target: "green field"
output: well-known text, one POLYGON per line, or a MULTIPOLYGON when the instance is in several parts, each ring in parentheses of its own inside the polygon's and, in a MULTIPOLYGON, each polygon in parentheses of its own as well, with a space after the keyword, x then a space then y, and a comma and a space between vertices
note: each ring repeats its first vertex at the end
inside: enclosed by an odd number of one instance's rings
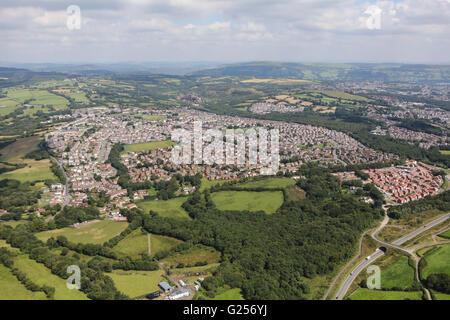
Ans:
MULTIPOLYGON (((137 258, 141 256, 141 254, 148 253, 148 236, 147 232, 143 232, 142 229, 137 229, 130 234, 122 240, 114 247, 114 251, 122 255, 127 256, 127 255, 133 258, 137 258)), ((151 242, 151 256, 155 255, 158 252, 164 250, 169 250, 174 247, 183 242, 182 241, 171 237, 164 236, 151 234, 150 236, 151 242)))
POLYGON ((214 186, 225 182, 232 181, 230 180, 209 180, 206 178, 202 178, 201 181, 201 185, 200 190, 201 192, 214 186))
POLYGON ((194 266, 198 262, 206 262, 209 264, 213 264, 219 262, 221 253, 212 248, 194 248, 187 252, 174 255, 167 258, 163 259, 163 262, 167 264, 175 267, 181 263, 187 266, 194 266))
POLYGON ((164 140, 166 141, 158 141, 142 143, 126 145, 125 147, 128 151, 132 152, 147 151, 158 149, 164 149, 170 146, 176 145, 175 144, 175 143, 169 140, 164 140))
POLYGON ((400 257, 396 262, 386 267, 381 270, 381 287, 385 289, 399 288, 404 289, 411 287, 415 281, 415 273, 413 267, 409 266, 407 257, 400 257))
POLYGON ((67 105, 68 101, 64 98, 60 96, 56 95, 45 90, 36 90, 17 88, 10 88, 6 90, 8 98, 12 99, 20 103, 24 103, 26 100, 33 99, 29 104, 34 105, 50 105, 58 107, 67 105))
POLYGON ((25 288, 11 272, 9 269, 2 264, 0 264, 0 300, 47 300, 46 295, 42 292, 33 292, 25 288))
POLYGON ((55 300, 86 300, 88 299, 84 293, 80 291, 75 289, 71 290, 67 288, 66 280, 62 279, 57 276, 52 274, 50 270, 46 268, 43 264, 38 263, 33 260, 29 259, 27 255, 20 255, 14 259, 14 266, 26 274, 29 279, 39 285, 47 285, 55 288, 55 300))
POLYGON ((414 292, 396 291, 392 291, 374 290, 363 288, 359 288, 349 296, 349 299, 354 300, 406 300, 404 299, 413 300, 422 300, 422 292, 418 291, 414 292))
POLYGON ((450 239, 450 230, 447 231, 439 235, 440 237, 444 237, 445 238, 450 239))
POLYGON ((146 211, 152 210, 158 213, 160 216, 165 217, 179 219, 190 219, 188 214, 181 206, 187 199, 183 197, 178 198, 174 198, 169 200, 161 200, 141 201, 137 202, 137 206, 146 211))
POLYGON ((233 288, 235 289, 230 289, 214 297, 213 300, 244 300, 244 299, 241 293, 241 289, 237 288, 233 288))
POLYGON ((241 184, 237 184, 236 186, 242 188, 261 188, 274 189, 284 188, 295 185, 296 182, 293 179, 281 177, 273 177, 271 178, 263 179, 259 180, 249 181, 241 184))
POLYGON ((435 291, 433 291, 433 293, 435 300, 446 300, 446 301, 450 300, 450 294, 439 293, 435 291))
POLYGON ((89 243, 100 244, 105 242, 110 239, 119 234, 127 228, 128 223, 120 222, 115 222, 108 220, 103 220, 98 222, 94 222, 80 228, 72 228, 70 227, 43 232, 36 234, 37 238, 44 242, 52 236, 56 238, 57 236, 62 235, 66 237, 69 241, 77 243, 89 243))
POLYGON ((440 150, 440 153, 446 155, 450 155, 450 150, 440 150))
POLYGON ((21 182, 30 181, 30 182, 42 180, 57 180, 56 176, 53 173, 50 169, 51 162, 47 159, 38 161, 34 160, 25 160, 26 167, 22 168, 12 171, 4 173, 0 175, 0 180, 5 179, 13 179, 21 181, 21 182))
POLYGON ((151 254, 152 256, 156 254, 158 252, 165 250, 169 250, 175 247, 183 242, 183 241, 170 237, 166 236, 151 234, 151 254))
POLYGON ((114 282, 117 289, 128 296, 134 298, 142 296, 158 290, 159 290, 158 283, 166 280, 161 276, 165 273, 163 270, 151 271, 129 271, 115 270, 111 273, 105 273, 111 277, 114 282))
POLYGON ((281 191, 248 192, 246 191, 222 191, 211 194, 211 197, 216 206, 220 210, 227 210, 244 211, 246 210, 252 212, 263 211, 269 214, 274 213, 283 203, 283 195, 281 191))
POLYGON ((427 267, 425 267, 421 276, 425 279, 431 274, 435 274, 444 273, 450 275, 450 244, 447 244, 434 251, 430 253, 425 255, 424 259, 426 259, 427 267))
POLYGON ((115 246, 114 246, 113 250, 118 253, 125 256, 129 256, 133 258, 138 258, 141 254, 148 253, 148 244, 147 233, 142 231, 142 229, 135 229, 132 233, 128 235, 115 246))

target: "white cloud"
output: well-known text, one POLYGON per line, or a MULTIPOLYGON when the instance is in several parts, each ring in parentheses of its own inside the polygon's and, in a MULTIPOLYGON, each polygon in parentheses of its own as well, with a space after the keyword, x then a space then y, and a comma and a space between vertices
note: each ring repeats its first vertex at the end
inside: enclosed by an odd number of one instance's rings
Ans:
POLYGON ((56 0, 36 1, 27 0, 21 1, 4 0, 0 4, 0 32, 2 36, 1 61, 21 57, 43 61, 54 59, 77 59, 80 55, 89 59, 88 54, 97 53, 93 58, 102 59, 102 53, 115 60, 140 59, 146 45, 151 55, 145 54, 145 60, 162 60, 183 49, 183 59, 201 60, 222 59, 245 60, 251 59, 294 60, 361 61, 377 59, 381 61, 394 61, 406 56, 409 61, 449 61, 448 54, 450 50, 450 0, 440 0, 368 1, 364 3, 351 0, 130 0, 77 1, 82 13, 82 28, 71 32, 66 28, 67 9, 56 0), (376 5, 382 9, 381 30, 369 30, 366 25, 368 16, 364 13, 369 5, 376 5), (65 48, 70 42, 70 50, 65 48))

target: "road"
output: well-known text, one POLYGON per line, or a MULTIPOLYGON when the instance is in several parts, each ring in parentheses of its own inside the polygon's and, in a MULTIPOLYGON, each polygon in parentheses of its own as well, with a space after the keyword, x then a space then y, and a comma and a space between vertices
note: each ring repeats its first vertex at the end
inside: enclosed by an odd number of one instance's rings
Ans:
MULTIPOLYGON (((450 213, 445 215, 410 233, 397 240, 392 243, 389 243, 381 240, 376 236, 379 232, 387 223, 389 219, 386 214, 385 218, 379 228, 372 233, 372 237, 376 240, 389 247, 392 247, 409 253, 411 252, 406 249, 400 246, 403 244, 412 239, 421 233, 426 231, 443 222, 450 218, 450 213)), ((348 276, 338 291, 335 297, 336 300, 342 300, 345 296, 350 286, 360 273, 367 267, 384 254, 384 252, 378 249, 375 252, 359 264, 348 276)))
POLYGON ((52 157, 50 157, 59 167, 61 171, 62 171, 65 178, 66 183, 65 184, 65 198, 63 206, 67 206, 69 204, 70 200, 69 184, 69 180, 65 171, 65 170, 62 165, 56 158, 52 157))

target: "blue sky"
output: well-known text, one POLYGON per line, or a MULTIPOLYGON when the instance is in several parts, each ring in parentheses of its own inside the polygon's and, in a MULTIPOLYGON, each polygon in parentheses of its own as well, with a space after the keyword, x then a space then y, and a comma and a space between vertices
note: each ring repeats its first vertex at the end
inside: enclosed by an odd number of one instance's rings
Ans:
POLYGON ((449 63, 450 40, 450 0, 405 0, 399 1, 351 0, 112 0, 2 0, 0 4, 0 33, 2 37, 2 49, 0 53, 0 62, 55 62, 59 63, 141 61, 236 61, 265 60, 319 62, 394 62, 417 63, 449 63), (71 4, 77 4, 81 10, 81 29, 69 30, 66 25, 68 17, 66 9, 71 4), (373 4, 381 9, 379 29, 368 28, 369 15, 365 11, 373 4))

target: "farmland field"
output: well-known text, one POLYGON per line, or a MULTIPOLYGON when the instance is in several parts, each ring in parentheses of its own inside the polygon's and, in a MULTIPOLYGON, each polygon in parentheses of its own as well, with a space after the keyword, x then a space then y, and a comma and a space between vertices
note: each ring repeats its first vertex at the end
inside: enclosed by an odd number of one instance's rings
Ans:
POLYGON ((374 290, 363 288, 359 288, 349 296, 349 299, 354 300, 406 300, 404 299, 413 300, 422 300, 422 292, 418 291, 413 292, 397 291, 392 291, 374 290))
POLYGON ((39 285, 47 285, 55 288, 55 299, 58 300, 86 300, 88 299, 85 294, 80 291, 76 290, 71 290, 67 288, 66 284, 66 280, 62 279, 57 276, 52 274, 50 270, 46 268, 43 264, 40 264, 31 259, 26 255, 20 255, 14 259, 14 266, 26 274, 29 279, 39 285))
POLYGON ((400 257, 396 262, 386 267, 381 270, 381 284, 382 288, 387 289, 398 288, 405 289, 410 287, 414 284, 415 280, 415 275, 414 270, 408 263, 408 257, 400 257))
POLYGON ((50 105, 58 107, 65 106, 69 103, 65 98, 51 93, 45 90, 34 90, 17 88, 7 89, 7 97, 20 103, 24 103, 26 100, 33 99, 29 104, 36 105, 50 105))
POLYGON ((162 149, 175 145, 175 143, 169 140, 164 140, 166 141, 158 141, 142 143, 127 145, 125 147, 127 150, 132 152, 147 151, 158 149, 162 149))
POLYGON ((450 257, 450 244, 447 244, 432 252, 428 254, 424 257, 427 263, 427 267, 424 268, 422 277, 425 279, 432 274, 444 273, 450 276, 450 263, 449 265, 450 257))
POLYGON ((155 291, 159 290, 158 283, 165 280, 162 276, 165 272, 163 270, 151 271, 129 271, 115 270, 111 273, 105 273, 111 277, 114 282, 117 289, 128 296, 132 298, 142 296, 155 291))
POLYGON ((9 269, 2 264, 0 264, 0 300, 47 300, 46 295, 42 292, 33 292, 26 289, 24 285, 20 283, 18 279, 13 275, 9 269))
POLYGON ((115 222, 108 220, 102 220, 102 221, 90 223, 86 225, 79 228, 72 228, 70 227, 43 232, 36 234, 37 238, 44 242, 51 237, 55 237, 62 235, 66 237, 69 241, 77 243, 90 243, 99 244, 103 243, 117 235, 127 228, 128 223, 120 222, 115 222))
POLYGON ((214 203, 219 210, 230 210, 243 211, 247 210, 252 212, 263 211, 269 214, 274 213, 283 203, 283 195, 281 191, 250 192, 244 191, 224 191, 213 193, 211 196, 214 203))
POLYGON ((139 207, 147 212, 150 210, 157 212, 160 216, 178 219, 190 219, 188 214, 181 206, 186 200, 186 198, 180 197, 181 198, 176 198, 168 200, 163 200, 141 201, 137 202, 138 207, 139 207))

